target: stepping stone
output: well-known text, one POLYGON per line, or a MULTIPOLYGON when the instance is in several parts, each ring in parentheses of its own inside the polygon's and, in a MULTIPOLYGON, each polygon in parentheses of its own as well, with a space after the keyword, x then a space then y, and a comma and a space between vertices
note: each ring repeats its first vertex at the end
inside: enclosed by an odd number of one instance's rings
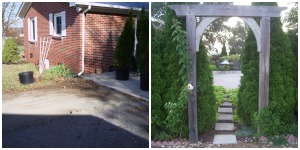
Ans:
POLYGON ((218 108, 218 112, 221 113, 232 113, 232 108, 218 108))
POLYGON ((229 129, 229 131, 234 129, 234 123, 216 123, 215 130, 224 130, 228 131, 229 129))
POLYGON ((231 134, 229 135, 215 135, 214 138, 213 144, 235 144, 237 143, 236 136, 236 135, 231 134))
POLYGON ((222 108, 222 106, 227 107, 231 107, 232 105, 233 104, 229 102, 225 102, 220 105, 222 108))
POLYGON ((231 114, 221 114, 218 116, 218 120, 225 120, 228 121, 226 120, 233 121, 233 115, 231 114))

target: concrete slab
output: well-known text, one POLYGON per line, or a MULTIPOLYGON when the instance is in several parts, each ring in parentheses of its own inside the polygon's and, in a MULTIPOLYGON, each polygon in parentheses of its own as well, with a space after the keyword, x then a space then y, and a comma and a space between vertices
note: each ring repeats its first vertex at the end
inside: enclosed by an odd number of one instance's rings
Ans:
POLYGON ((218 120, 224 120, 229 121, 233 121, 233 115, 231 114, 221 114, 218 116, 218 120))
POLYGON ((134 75, 130 75, 130 76, 129 80, 124 81, 118 80, 115 79, 115 72, 107 72, 97 75, 96 74, 84 75, 82 77, 89 80, 93 81, 98 84, 106 87, 120 92, 146 101, 149 101, 149 93, 148 91, 144 91, 140 89, 140 85, 139 76, 134 75))
POLYGON ((229 102, 225 102, 220 105, 222 108, 222 106, 227 107, 231 107, 232 105, 233 104, 229 102))
POLYGON ((217 131, 224 130, 229 131, 234 129, 234 123, 216 123, 215 130, 219 130, 217 131))
POLYGON ((232 108, 218 108, 218 112, 221 113, 232 113, 232 108))
POLYGON ((243 74, 239 71, 214 71, 213 74, 213 80, 214 85, 226 87, 224 88, 229 89, 233 89, 238 87, 240 83, 240 79, 242 75, 243 74))
POLYGON ((237 136, 232 134, 230 135, 215 135, 214 138, 213 144, 236 144, 237 142, 236 137, 237 136))

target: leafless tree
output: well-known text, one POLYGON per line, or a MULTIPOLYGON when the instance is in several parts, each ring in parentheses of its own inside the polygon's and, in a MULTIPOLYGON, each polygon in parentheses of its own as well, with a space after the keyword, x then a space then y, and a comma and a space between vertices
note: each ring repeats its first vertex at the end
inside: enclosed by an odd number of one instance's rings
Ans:
POLYGON ((2 2, 2 46, 4 45, 5 41, 5 35, 8 30, 12 25, 17 23, 19 20, 16 15, 16 13, 17 3, 15 2, 2 2))

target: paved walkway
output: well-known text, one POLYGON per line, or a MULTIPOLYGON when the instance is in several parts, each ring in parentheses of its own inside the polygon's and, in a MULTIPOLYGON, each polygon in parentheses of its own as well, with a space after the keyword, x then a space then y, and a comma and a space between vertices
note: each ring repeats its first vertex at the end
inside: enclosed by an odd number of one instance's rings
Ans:
POLYGON ((140 85, 139 76, 134 75, 130 75, 130 76, 129 80, 124 81, 115 79, 115 72, 106 72, 98 75, 97 74, 83 75, 82 77, 89 80, 93 81, 98 84, 120 92, 146 101, 149 101, 149 93, 148 91, 144 91, 140 89, 140 85))
POLYGON ((229 89, 233 89, 238 87, 240 83, 240 79, 242 75, 240 71, 213 71, 213 75, 214 85, 226 87, 224 88, 229 89))
POLYGON ((218 122, 216 123, 215 130, 219 132, 224 133, 222 134, 216 134, 214 138, 213 144, 235 144, 237 143, 236 136, 232 131, 234 130, 233 115, 232 104, 229 102, 225 102, 221 104, 221 105, 218 109, 219 116, 218 118, 218 122), (225 132, 227 134, 224 134, 225 132))

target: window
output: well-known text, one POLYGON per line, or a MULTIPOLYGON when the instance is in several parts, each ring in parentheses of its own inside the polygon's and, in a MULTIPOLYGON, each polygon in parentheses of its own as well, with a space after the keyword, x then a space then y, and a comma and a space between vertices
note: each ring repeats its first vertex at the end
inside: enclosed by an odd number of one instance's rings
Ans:
POLYGON ((62 37, 60 36, 66 36, 66 26, 65 15, 65 11, 62 12, 53 14, 49 14, 49 34, 51 35, 58 36, 62 37))
POLYGON ((37 40, 37 17, 32 17, 34 18, 28 18, 28 40, 32 42, 36 42, 37 40))

